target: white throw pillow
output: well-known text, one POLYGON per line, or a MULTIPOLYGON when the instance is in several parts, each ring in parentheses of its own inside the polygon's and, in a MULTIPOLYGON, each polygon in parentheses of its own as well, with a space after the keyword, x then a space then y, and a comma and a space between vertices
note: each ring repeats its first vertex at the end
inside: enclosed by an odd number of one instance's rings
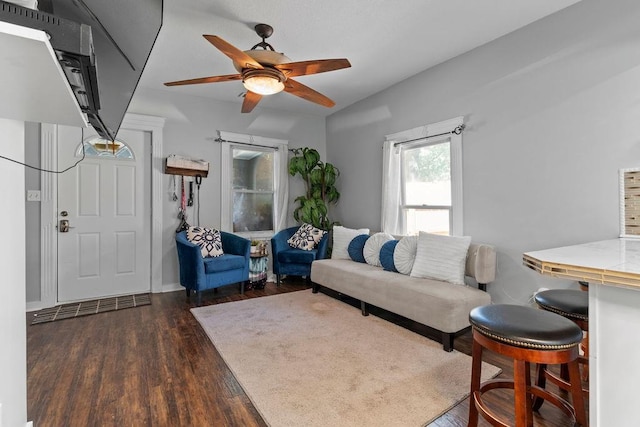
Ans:
POLYGON ((393 236, 387 233, 379 232, 371 236, 366 242, 363 249, 363 255, 367 264, 374 266, 381 267, 380 259, 379 258, 380 250, 383 244, 390 240, 394 240, 393 236))
POLYGON ((352 229, 341 226, 333 226, 333 247, 331 257, 331 259, 351 259, 348 253, 348 246, 352 239, 359 235, 365 234, 369 235, 370 231, 368 228, 356 229, 352 229))
POLYGON ((467 236, 463 237, 436 235, 424 232, 420 232, 419 235, 415 261, 411 273, 411 277, 420 277, 446 281, 455 284, 464 285, 464 277, 467 253, 472 238, 467 236))
POLYGON ((394 251, 394 264, 399 273, 410 275, 413 267, 417 249, 418 241, 418 236, 407 236, 400 239, 394 251))

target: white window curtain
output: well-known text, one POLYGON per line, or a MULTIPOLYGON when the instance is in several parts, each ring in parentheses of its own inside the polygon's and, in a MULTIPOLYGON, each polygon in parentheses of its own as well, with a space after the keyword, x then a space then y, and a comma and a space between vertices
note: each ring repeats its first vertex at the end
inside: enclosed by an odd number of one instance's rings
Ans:
POLYGON ((402 193, 401 182, 401 148, 395 145, 396 141, 387 139, 384 143, 383 162, 382 202, 381 217, 381 231, 395 235, 401 235, 405 233, 404 218, 400 211, 402 193))
POLYGON ((285 228, 287 219, 289 191, 288 160, 288 141, 284 140, 224 131, 218 131, 221 141, 221 166, 220 170, 221 176, 221 229, 227 231, 233 231, 233 224, 231 196, 232 163, 231 148, 234 142, 244 144, 252 144, 257 146, 275 148, 274 164, 275 172, 274 180, 275 200, 274 212, 275 232, 285 228))
MULTIPOLYGON (((460 116, 448 120, 431 124, 392 134, 386 135, 383 147, 383 172, 381 218, 381 230, 394 235, 405 235, 407 231, 401 208, 403 203, 402 164, 402 150, 416 144, 419 144, 432 136, 453 132, 458 127, 464 125, 464 117, 460 116)), ((451 229, 453 235, 462 235, 463 212, 462 203, 462 134, 450 134, 451 154, 452 204, 452 218, 451 229)))

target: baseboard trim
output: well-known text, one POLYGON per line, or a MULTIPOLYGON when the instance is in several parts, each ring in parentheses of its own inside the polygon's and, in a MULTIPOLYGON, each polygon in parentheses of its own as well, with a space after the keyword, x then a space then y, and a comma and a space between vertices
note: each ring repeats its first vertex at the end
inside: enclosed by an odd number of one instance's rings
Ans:
MULTIPOLYGON (((26 312, 33 312, 41 310, 49 307, 47 304, 41 301, 33 301, 29 302, 26 302, 26 312)), ((154 293, 162 293, 180 291, 185 289, 178 283, 174 283, 172 284, 164 284, 159 292, 151 292, 154 293)))
POLYGON ((178 283, 174 283, 172 284, 163 284, 162 287, 161 293, 171 292, 183 290, 185 289, 183 286, 178 283))
POLYGON ((41 301, 33 301, 31 302, 26 302, 26 312, 29 312, 38 311, 42 309, 47 308, 43 302, 41 301))

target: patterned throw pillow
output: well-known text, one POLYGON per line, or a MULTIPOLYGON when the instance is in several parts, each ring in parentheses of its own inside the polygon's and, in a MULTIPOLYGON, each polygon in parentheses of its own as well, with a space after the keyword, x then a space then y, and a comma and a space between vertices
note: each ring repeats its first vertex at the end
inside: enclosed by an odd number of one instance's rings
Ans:
POLYGON ((200 246, 202 255, 204 257, 217 257, 224 254, 222 246, 221 235, 219 230, 192 226, 187 229, 187 239, 191 242, 200 246))
POLYGON ((320 242, 326 231, 317 228, 310 224, 303 223, 287 242, 291 247, 309 251, 314 249, 316 245, 320 242))

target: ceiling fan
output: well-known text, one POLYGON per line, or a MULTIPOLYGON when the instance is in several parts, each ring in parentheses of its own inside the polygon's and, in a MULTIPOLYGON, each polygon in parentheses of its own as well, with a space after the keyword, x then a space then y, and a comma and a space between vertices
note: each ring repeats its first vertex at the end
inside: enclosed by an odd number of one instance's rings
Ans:
POLYGON ((263 96, 273 94, 284 91, 314 103, 327 107, 332 107, 336 104, 324 95, 292 79, 294 77, 315 74, 347 68, 351 66, 347 59, 330 59, 293 62, 283 54, 275 51, 271 45, 264 40, 273 34, 273 28, 266 24, 257 24, 254 29, 262 41, 246 51, 242 51, 216 35, 202 35, 205 39, 230 58, 239 74, 222 75, 183 80, 163 83, 167 86, 187 85, 241 80, 247 90, 242 107, 242 114, 251 112, 263 96))

